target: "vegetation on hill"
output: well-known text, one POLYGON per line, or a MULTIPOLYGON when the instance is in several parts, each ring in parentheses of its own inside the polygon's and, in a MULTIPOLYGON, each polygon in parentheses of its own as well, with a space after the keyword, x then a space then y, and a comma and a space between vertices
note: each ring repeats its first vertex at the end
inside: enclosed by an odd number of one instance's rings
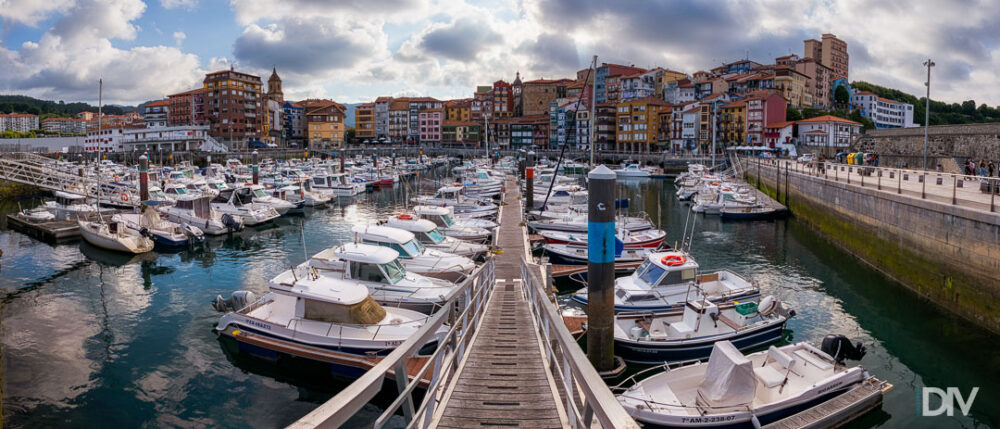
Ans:
MULTIPOLYGON (((40 116, 40 120, 51 117, 70 117, 85 111, 97 112, 98 107, 82 102, 71 102, 42 100, 27 96, 17 95, 0 95, 0 113, 11 113, 34 114, 40 116)), ((102 109, 105 114, 120 115, 136 109, 130 107, 126 107, 110 105, 105 105, 102 109)))
POLYGON ((786 110, 786 121, 796 121, 826 115, 830 115, 858 122, 862 124, 864 130, 875 129, 874 123, 868 118, 862 117, 859 110, 855 110, 849 113, 843 109, 835 109, 828 111, 820 109, 807 108, 800 111, 790 106, 786 110))
MULTIPOLYGON (((978 104, 973 100, 968 100, 961 103, 947 103, 930 99, 930 125, 939 125, 991 122, 1000 122, 1000 107, 991 107, 984 104, 978 104)), ((914 115, 913 119, 916 124, 924 125, 926 97, 918 97, 901 91, 880 86, 861 81, 851 83, 852 88, 863 91, 869 91, 881 97, 893 100, 912 104, 914 108, 914 115)))

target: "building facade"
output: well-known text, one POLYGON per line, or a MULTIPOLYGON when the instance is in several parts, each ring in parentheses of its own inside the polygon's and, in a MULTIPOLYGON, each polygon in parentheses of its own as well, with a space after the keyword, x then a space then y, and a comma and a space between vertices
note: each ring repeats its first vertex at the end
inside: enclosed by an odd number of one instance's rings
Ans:
POLYGON ((567 87, 575 81, 568 79, 547 80, 543 79, 529 81, 523 82, 522 97, 522 108, 524 116, 529 116, 545 114, 549 114, 549 108, 552 102, 558 99, 567 97, 567 87))
POLYGON ((172 126, 193 125, 200 125, 206 123, 205 116, 205 111, 204 88, 199 88, 192 90, 180 93, 168 95, 169 106, 168 117, 168 125, 172 126))
POLYGON ((39 129, 39 120, 37 115, 29 114, 0 114, 0 132, 9 130, 14 131, 27 133, 33 130, 39 129))
POLYGON ((264 122, 263 87, 260 77, 235 71, 231 69, 207 74, 203 81, 206 120, 210 125, 210 134, 218 140, 226 142, 229 147, 242 148, 251 140, 261 138, 264 122))
POLYGON ((419 111, 419 122, 420 132, 419 137, 421 143, 428 143, 432 144, 441 142, 442 138, 442 125, 444 121, 444 112, 443 108, 430 109, 419 111))
POLYGON ((847 43, 839 39, 835 35, 827 33, 822 35, 821 41, 810 39, 804 41, 804 53, 803 57, 810 58, 831 69, 833 72, 832 81, 840 78, 849 79, 849 56, 847 50, 847 43))
POLYGON ((855 136, 859 136, 863 124, 845 119, 828 115, 797 121, 799 143, 807 146, 831 148, 835 150, 848 147, 855 136))
POLYGON ((170 102, 167 100, 159 100, 146 105, 143 110, 143 115, 144 121, 147 127, 166 127, 168 124, 169 110, 170 102))
POLYGON ((334 149, 343 147, 345 129, 344 119, 345 115, 345 108, 341 105, 330 100, 304 100, 299 103, 305 109, 306 136, 308 143, 308 147, 318 149, 334 149))
POLYGON ((287 101, 282 106, 283 116, 285 123, 283 129, 284 129, 286 142, 295 142, 304 146, 306 137, 305 110, 301 105, 287 101))
POLYGON ((621 102, 616 105, 616 145, 618 151, 636 153, 646 153, 655 151, 660 135, 661 113, 669 113, 670 105, 664 101, 651 96, 621 102))
POLYGON ((376 138, 375 127, 375 103, 363 103, 355 107, 355 138, 358 143, 370 143, 376 138))
POLYGON ((914 127, 917 126, 913 121, 913 108, 912 104, 900 102, 880 97, 871 92, 865 91, 860 91, 855 89, 851 91, 851 103, 854 108, 859 109, 862 116, 871 119, 877 129, 914 127))
POLYGON ((746 144, 756 146, 762 146, 766 144, 764 133, 765 133, 765 127, 772 124, 786 121, 787 103, 786 99, 782 96, 776 93, 764 91, 757 91, 749 94, 745 100, 747 104, 747 120, 746 135, 747 137, 746 144))

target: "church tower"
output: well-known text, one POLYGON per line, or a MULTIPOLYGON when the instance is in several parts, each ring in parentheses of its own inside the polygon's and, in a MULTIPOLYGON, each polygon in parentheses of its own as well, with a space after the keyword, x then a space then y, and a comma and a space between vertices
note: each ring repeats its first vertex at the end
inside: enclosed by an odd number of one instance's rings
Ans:
POLYGON ((281 81, 280 77, 276 74, 276 68, 272 68, 272 74, 268 80, 267 98, 275 101, 279 103, 283 104, 284 102, 283 94, 281 86, 281 81))
POLYGON ((519 117, 523 115, 523 104, 522 95, 523 85, 519 75, 519 70, 516 74, 516 77, 512 84, 512 90, 514 101, 514 116, 519 117))

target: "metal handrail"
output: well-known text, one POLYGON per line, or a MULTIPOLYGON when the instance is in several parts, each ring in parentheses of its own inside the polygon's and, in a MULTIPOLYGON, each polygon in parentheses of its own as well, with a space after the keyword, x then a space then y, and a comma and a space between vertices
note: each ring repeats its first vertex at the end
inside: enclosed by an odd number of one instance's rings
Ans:
POLYGON ((591 427, 595 420, 603 428, 638 428, 638 425, 620 404, 578 345, 548 297, 543 282, 536 278, 533 271, 537 272, 536 265, 522 260, 521 265, 522 278, 532 314, 544 344, 546 367, 560 377, 555 378, 557 383, 561 383, 566 396, 563 404, 567 412, 571 428, 591 427), (578 394, 583 403, 577 403, 578 394))
POLYGON ((363 375, 332 398, 287 427, 292 428, 336 428, 342 425, 380 392, 385 377, 393 370, 399 394, 398 398, 377 418, 374 427, 381 427, 401 408, 408 427, 427 427, 440 396, 440 391, 444 389, 467 350, 467 343, 477 329, 492 291, 495 279, 493 259, 489 259, 459 285, 441 310, 432 315, 424 326, 363 375), (451 327, 434 352, 419 370, 416 376, 410 379, 406 365, 447 322, 451 327), (431 378, 422 402, 414 406, 413 393, 417 386, 423 384, 425 374, 431 369, 431 378))

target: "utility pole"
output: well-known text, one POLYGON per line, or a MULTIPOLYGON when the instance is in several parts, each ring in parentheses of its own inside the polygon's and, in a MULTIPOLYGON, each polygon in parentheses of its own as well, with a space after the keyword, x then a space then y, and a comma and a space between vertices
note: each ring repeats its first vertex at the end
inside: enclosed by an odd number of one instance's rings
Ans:
POLYGON ((928 143, 929 114, 930 106, 930 84, 931 68, 936 65, 930 58, 922 64, 927 67, 927 81, 925 82, 926 90, 925 120, 924 141, 924 150, 923 169, 927 171, 928 143))
POLYGON ((595 115, 596 107, 596 71, 597 55, 594 55, 591 67, 590 75, 593 80, 591 84, 590 115, 589 119, 590 123, 589 132, 590 160, 590 167, 594 169, 595 163, 595 135, 596 119, 595 115))

